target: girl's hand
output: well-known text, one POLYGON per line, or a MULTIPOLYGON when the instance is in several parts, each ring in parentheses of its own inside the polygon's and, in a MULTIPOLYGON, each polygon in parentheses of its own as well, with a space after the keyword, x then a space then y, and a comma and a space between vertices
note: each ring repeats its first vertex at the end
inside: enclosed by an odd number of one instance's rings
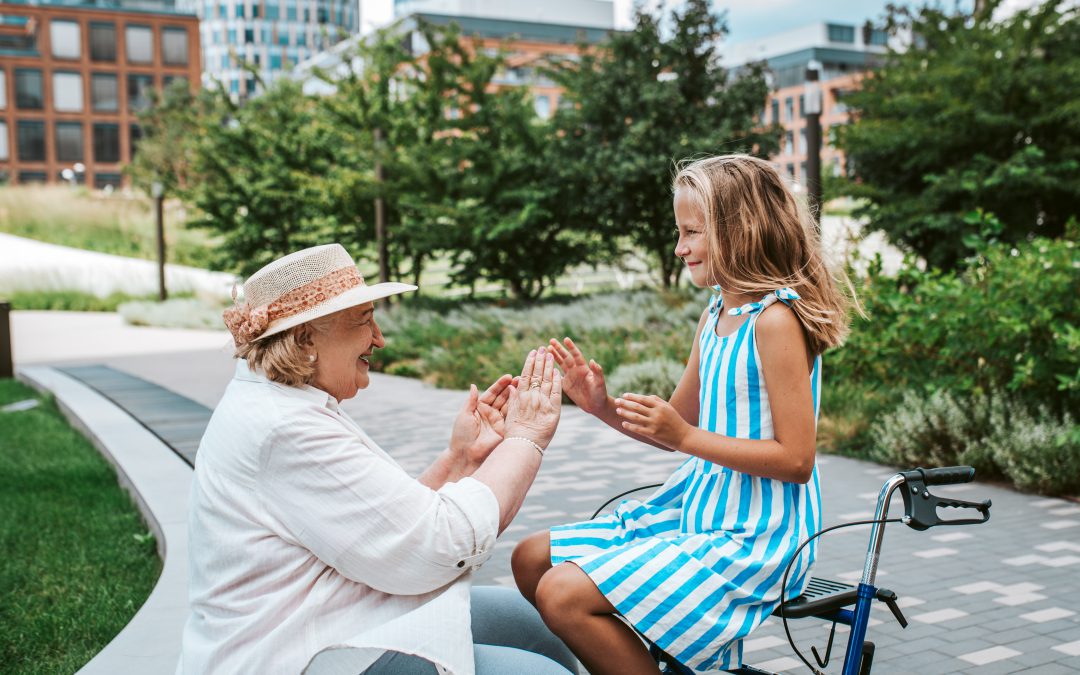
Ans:
POLYGON ((520 436, 530 439, 545 449, 554 434, 561 412, 562 377, 554 365, 553 355, 542 347, 529 353, 524 365, 518 385, 509 385, 509 401, 506 416, 505 437, 520 436))
POLYGON ((626 393, 620 398, 615 399, 616 413, 623 419, 622 426, 626 430, 649 438, 673 450, 678 450, 682 446, 683 440, 692 428, 675 409, 666 400, 654 395, 643 395, 631 393, 626 393))
POLYGON ((505 417, 509 401, 511 384, 518 379, 507 374, 502 376, 491 385, 483 394, 479 394, 475 385, 470 385, 470 395, 455 421, 450 442, 450 449, 467 467, 474 468, 480 465, 505 436, 505 417))
POLYGON ((550 339, 550 348, 556 363, 564 374, 563 389, 574 403, 583 411, 594 415, 603 410, 607 402, 607 390, 601 366, 593 360, 586 362, 581 351, 569 337, 565 337, 562 345, 555 339, 550 339))

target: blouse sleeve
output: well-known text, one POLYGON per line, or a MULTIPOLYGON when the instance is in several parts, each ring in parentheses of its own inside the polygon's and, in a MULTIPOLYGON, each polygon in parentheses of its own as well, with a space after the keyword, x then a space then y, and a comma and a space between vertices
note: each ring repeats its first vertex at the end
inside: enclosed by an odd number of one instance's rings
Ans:
POLYGON ((268 435, 256 488, 262 507, 287 531, 282 535, 304 547, 347 578, 388 594, 413 595, 436 590, 489 559, 497 533, 500 506, 487 485, 468 477, 434 491, 406 474, 401 468, 368 448, 361 439, 327 412, 291 421, 268 435))

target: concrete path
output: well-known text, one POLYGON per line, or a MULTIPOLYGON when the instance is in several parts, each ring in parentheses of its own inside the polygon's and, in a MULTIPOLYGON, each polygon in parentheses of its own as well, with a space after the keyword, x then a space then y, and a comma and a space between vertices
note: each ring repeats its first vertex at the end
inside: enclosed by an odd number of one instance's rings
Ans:
MULTIPOLYGON (((877 583, 895 591, 911 625, 902 631, 885 608, 875 609, 869 636, 878 644, 876 673, 1060 673, 1080 671, 1080 504, 1019 494, 995 485, 977 483, 934 491, 968 500, 993 498, 992 518, 987 525, 933 529, 919 534, 901 525, 889 526, 877 583)), ((585 518, 610 496, 635 485, 662 481, 681 458, 635 443, 572 408, 567 408, 541 471, 520 515, 500 540, 496 555, 477 573, 477 582, 511 586, 509 555, 515 542, 526 534, 554 524, 585 518)), ((416 381, 375 374, 371 386, 343 407, 412 474, 418 473, 447 442, 451 423, 465 394, 426 387, 416 381)), ((55 349, 56 362, 103 363, 157 383, 213 408, 233 372, 228 349, 202 349, 121 356, 110 350, 93 359, 83 351, 55 349)), ((835 456, 820 457, 826 526, 871 515, 881 483, 895 471, 891 468, 835 456)), ((815 574, 856 582, 863 566, 869 528, 849 528, 824 537, 815 574)), ((806 672, 788 648, 781 625, 772 619, 745 643, 749 663, 781 672, 806 672)), ((828 632, 817 620, 802 620, 793 624, 796 641, 808 656, 811 643, 823 648, 828 632)), ((12 317, 16 340, 35 341, 22 312, 12 317)), ((892 516, 901 511, 896 499, 892 516)), ((838 672, 837 662, 827 670, 838 672)))

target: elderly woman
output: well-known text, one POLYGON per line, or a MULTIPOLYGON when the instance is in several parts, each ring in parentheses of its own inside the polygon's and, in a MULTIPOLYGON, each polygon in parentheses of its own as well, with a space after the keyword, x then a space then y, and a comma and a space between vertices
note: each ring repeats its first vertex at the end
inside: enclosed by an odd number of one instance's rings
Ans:
POLYGON ((416 289, 403 283, 366 285, 345 249, 335 243, 293 253, 260 269, 244 284, 245 304, 225 312, 239 360, 235 375, 213 415, 199 449, 192 488, 189 526, 191 611, 184 632, 180 673, 508 673, 564 673, 575 668, 573 658, 515 591, 479 588, 470 596, 470 573, 490 557, 495 540, 519 510, 559 419, 561 383, 551 355, 538 348, 527 357, 519 379, 504 375, 481 395, 474 386, 451 431, 449 445, 418 478, 411 478, 338 405, 369 385, 369 356, 385 343, 374 316, 374 300, 416 289))

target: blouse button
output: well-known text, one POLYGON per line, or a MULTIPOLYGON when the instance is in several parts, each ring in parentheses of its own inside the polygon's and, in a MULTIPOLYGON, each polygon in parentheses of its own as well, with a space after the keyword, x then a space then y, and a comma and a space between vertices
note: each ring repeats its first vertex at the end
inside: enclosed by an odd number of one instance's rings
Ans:
POLYGON ((457 567, 459 568, 463 568, 465 566, 465 562, 462 560, 457 563, 457 567))

